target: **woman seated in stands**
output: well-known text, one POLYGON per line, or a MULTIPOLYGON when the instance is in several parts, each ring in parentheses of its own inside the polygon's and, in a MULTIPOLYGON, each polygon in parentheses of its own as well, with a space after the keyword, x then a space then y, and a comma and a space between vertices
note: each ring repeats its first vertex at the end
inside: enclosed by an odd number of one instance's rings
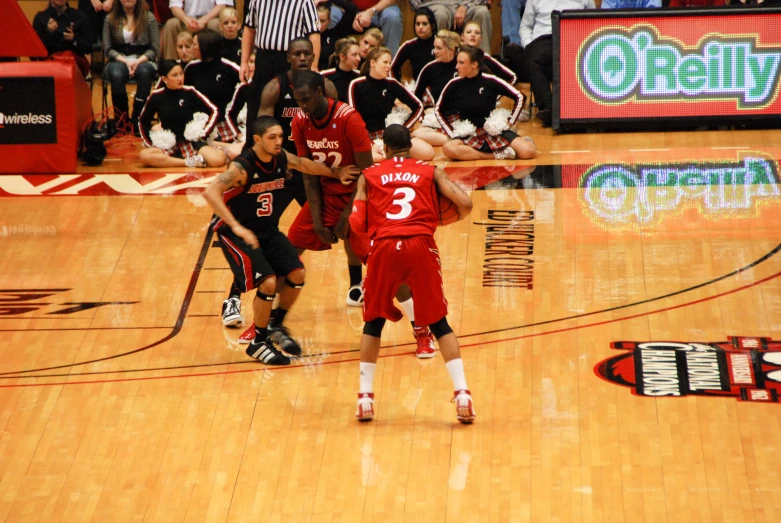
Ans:
POLYGON ((238 129, 233 128, 225 116, 227 106, 230 102, 237 86, 240 82, 239 77, 239 66, 221 56, 222 46, 222 36, 217 32, 209 29, 205 29, 194 36, 194 48, 195 59, 184 68, 185 85, 191 86, 204 95, 217 107, 218 113, 214 135, 209 137, 209 143, 219 148, 225 148, 238 137, 238 129))
MULTIPOLYGON (((250 83, 239 83, 236 88, 232 99, 226 109, 226 119, 230 124, 238 133, 237 139, 226 147, 225 151, 229 159, 232 160, 241 153, 246 139, 247 115, 247 102, 250 92, 250 83)), ((249 78, 252 79, 255 69, 256 52, 253 50, 248 60, 249 78)))
POLYGON ((338 99, 344 103, 348 103, 348 93, 350 83, 361 75, 358 69, 361 61, 358 41, 352 38, 343 38, 336 42, 334 48, 335 50, 331 59, 334 68, 321 71, 321 74, 335 85, 338 93, 338 99))
MULTIPOLYGON (((496 76, 509 84, 514 86, 517 79, 515 73, 488 54, 484 55, 484 64, 492 75, 496 76)), ((475 21, 470 21, 465 24, 461 38, 461 44, 479 48, 483 38, 481 27, 479 23, 475 21)))
POLYGON ((411 66, 413 79, 417 79, 423 67, 434 59, 434 42, 437 31, 437 24, 436 19, 430 8, 423 7, 415 10, 414 27, 416 38, 406 41, 399 49, 392 63, 392 77, 398 80, 402 81, 402 68, 408 61, 411 66))
POLYGON ((483 64, 484 52, 478 47, 463 46, 459 51, 457 58, 458 78, 447 85, 443 91, 435 109, 436 115, 442 127, 451 139, 444 144, 443 153, 452 160, 528 159, 535 157, 537 151, 534 142, 528 137, 522 138, 514 131, 523 103, 523 95, 512 86, 492 75, 482 73, 485 69, 483 64), (497 108, 496 102, 500 96, 506 96, 515 102, 511 110, 497 108))
MULTIPOLYGON (((399 82, 389 77, 391 66, 391 53, 386 47, 371 50, 361 71, 363 76, 354 80, 350 85, 348 103, 356 109, 363 119, 371 138, 375 143, 373 150, 374 161, 378 162, 384 159, 384 150, 380 143, 385 128, 392 123, 398 123, 410 128, 420 119, 423 113, 422 103, 399 82), (395 108, 398 101, 407 106, 410 110, 400 111, 395 108)), ((434 149, 425 142, 413 138, 410 156, 419 160, 430 161, 434 156, 434 149)))
POLYGON ((205 139, 216 123, 218 112, 216 107, 203 95, 194 88, 184 85, 184 74, 181 66, 172 60, 164 60, 160 65, 160 72, 164 87, 153 91, 149 97, 139 117, 139 129, 145 148, 138 155, 144 166, 155 167, 218 167, 225 164, 226 157, 223 152, 206 144, 205 139), (152 122, 156 115, 159 120, 161 131, 152 131, 152 122))
POLYGON ((359 41, 359 53, 361 60, 358 68, 361 69, 370 51, 384 45, 384 36, 380 29, 373 27, 364 32, 359 41))
POLYGON ((115 0, 111 13, 105 19, 102 31, 103 51, 109 61, 105 71, 105 78, 110 82, 112 101, 115 111, 114 117, 118 120, 123 115, 133 123, 133 129, 137 131, 139 114, 151 91, 156 74, 160 40, 157 22, 153 14, 146 9, 143 0, 115 0), (133 106, 132 117, 130 113, 126 85, 130 78, 135 78, 137 85, 133 106))
MULTIPOLYGON (((434 42, 434 61, 428 63, 422 70, 416 81, 414 94, 425 103, 436 104, 446 84, 457 76, 456 65, 456 55, 459 47, 460 37, 457 33, 446 30, 439 30, 434 42)), ((431 108, 427 113, 420 127, 412 133, 413 137, 423 140, 433 146, 442 146, 448 141, 448 137, 440 125, 431 108)))

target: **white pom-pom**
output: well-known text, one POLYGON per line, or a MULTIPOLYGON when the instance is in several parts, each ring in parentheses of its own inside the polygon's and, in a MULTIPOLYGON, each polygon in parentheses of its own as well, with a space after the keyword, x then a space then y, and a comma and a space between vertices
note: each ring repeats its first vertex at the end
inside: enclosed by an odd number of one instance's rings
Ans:
POLYGON ((245 104, 241 111, 239 113, 237 117, 237 123, 241 126, 245 125, 246 123, 247 109, 247 105, 245 104))
POLYGON ((197 112, 193 115, 193 119, 185 126, 184 135, 185 139, 189 141, 196 141, 200 140, 205 136, 206 132, 205 126, 209 119, 208 115, 201 112, 197 112))
POLYGON ((422 121, 422 126, 436 129, 440 129, 441 125, 434 112, 430 110, 425 116, 422 121))
POLYGON ((489 135, 494 136, 498 136, 504 131, 510 128, 508 121, 512 113, 508 109, 498 108, 493 110, 485 121, 484 128, 489 135))
POLYGON ((395 107, 392 111, 386 118, 385 123, 386 127, 395 124, 404 125, 409 118, 411 112, 397 107, 395 107))
POLYGON ((457 138, 467 138, 476 134, 476 127, 470 121, 466 120, 457 120, 453 125, 453 136, 457 138))
POLYGON ((372 146, 373 152, 374 152, 381 156, 384 156, 384 142, 382 139, 378 139, 373 141, 373 148, 372 146))
POLYGON ((416 85, 416 81, 414 80, 409 80, 404 82, 404 84, 403 84, 406 89, 412 93, 414 93, 416 85))
POLYGON ((166 151, 173 150, 177 142, 176 137, 170 130, 164 129, 148 133, 153 146, 166 151))

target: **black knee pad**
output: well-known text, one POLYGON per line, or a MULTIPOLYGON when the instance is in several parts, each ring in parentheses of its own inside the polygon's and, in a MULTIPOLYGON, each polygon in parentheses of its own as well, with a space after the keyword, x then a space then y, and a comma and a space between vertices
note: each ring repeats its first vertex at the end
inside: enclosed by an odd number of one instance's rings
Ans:
POLYGON ((275 297, 275 294, 268 294, 262 293, 259 289, 256 291, 256 295, 260 300, 267 301, 273 301, 275 297))
POLYGON ((285 278, 284 283, 288 286, 295 289, 299 289, 303 288, 304 284, 305 283, 295 283, 291 282, 289 278, 285 278))
POLYGON ((452 328, 448 324, 446 317, 444 317, 433 324, 429 325, 430 330, 437 340, 444 336, 453 332, 452 328))
POLYGON ((385 318, 380 317, 364 324, 363 333, 373 337, 380 338, 382 333, 383 328, 386 322, 385 318))

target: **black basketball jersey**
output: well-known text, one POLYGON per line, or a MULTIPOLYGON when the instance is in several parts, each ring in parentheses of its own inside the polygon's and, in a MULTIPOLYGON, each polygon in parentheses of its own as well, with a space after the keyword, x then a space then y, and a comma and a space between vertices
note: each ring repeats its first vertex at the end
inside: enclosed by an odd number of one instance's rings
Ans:
MULTIPOLYGON (((292 193, 285 185, 287 170, 287 158, 284 152, 274 157, 270 163, 262 163, 253 150, 249 150, 234 159, 247 173, 247 181, 245 186, 231 189, 223 194, 223 198, 228 208, 241 225, 251 230, 260 238, 266 237, 277 232, 279 228, 279 220, 292 199, 292 193)), ((214 229, 224 226, 224 222, 220 220, 214 229)))
POLYGON ((292 154, 296 154, 296 146, 292 139, 291 124, 293 119, 301 110, 295 100, 293 94, 293 89, 286 72, 278 75, 276 79, 280 87, 278 100, 274 108, 274 117, 281 125, 283 129, 285 139, 283 143, 283 148, 292 154))

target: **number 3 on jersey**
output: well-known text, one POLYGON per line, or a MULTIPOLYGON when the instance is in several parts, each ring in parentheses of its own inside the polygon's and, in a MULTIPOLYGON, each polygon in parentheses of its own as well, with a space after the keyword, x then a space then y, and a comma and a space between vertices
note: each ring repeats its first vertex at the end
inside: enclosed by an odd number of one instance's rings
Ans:
POLYGON ((258 217, 263 217, 270 216, 273 211, 273 194, 269 193, 263 193, 258 196, 257 201, 258 205, 257 214, 258 217))
POLYGON ((386 219, 399 220, 409 217, 412 212, 412 206, 409 204, 415 199, 416 194, 414 189, 409 187, 402 187, 396 189, 394 192, 394 197, 401 195, 400 197, 394 199, 392 203, 395 206, 401 207, 399 211, 394 213, 386 212, 386 219))

